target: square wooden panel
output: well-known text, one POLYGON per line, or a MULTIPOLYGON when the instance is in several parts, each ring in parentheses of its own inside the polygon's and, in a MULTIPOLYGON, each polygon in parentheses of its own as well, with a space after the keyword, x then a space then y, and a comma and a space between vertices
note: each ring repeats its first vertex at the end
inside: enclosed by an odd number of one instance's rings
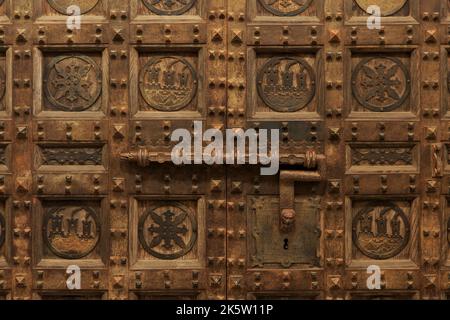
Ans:
POLYGON ((57 118, 65 117, 76 114, 78 118, 95 118, 104 117, 108 106, 109 72, 109 59, 107 50, 85 49, 67 51, 55 48, 51 51, 35 49, 35 56, 37 60, 35 64, 34 77, 35 88, 34 93, 34 100, 35 106, 34 111, 37 116, 57 118))
POLYGON ((321 51, 306 51, 302 49, 295 49, 287 50, 276 48, 267 48, 263 49, 249 49, 248 74, 254 75, 248 85, 247 113, 252 120, 320 120, 323 107, 323 84, 321 51))
POLYGON ((420 235, 419 202, 418 198, 390 198, 383 196, 383 200, 374 196, 373 198, 357 199, 346 198, 346 258, 348 266, 358 268, 366 268, 371 265, 377 265, 381 267, 398 268, 417 267, 419 260, 417 249, 420 235))
POLYGON ((148 21, 150 19, 153 21, 157 20, 166 22, 169 21, 175 21, 182 16, 188 18, 194 18, 203 17, 206 10, 206 0, 183 0, 163 1, 141 0, 131 0, 131 15, 132 19, 144 20, 148 21))
POLYGON ((157 268, 202 268, 205 264, 205 203, 204 198, 185 197, 173 198, 169 200, 163 200, 153 197, 141 197, 132 199, 130 226, 130 257, 133 270, 157 268))
POLYGON ((3 268, 8 267, 11 256, 11 245, 12 247, 11 240, 12 242, 11 233, 11 227, 10 205, 10 200, 6 198, 0 198, 0 267, 3 268))
POLYGON ((71 15, 80 15, 83 23, 98 22, 101 20, 105 20, 108 7, 108 0, 38 0, 34 1, 35 11, 39 22, 52 21, 66 22, 67 18, 71 15))
POLYGON ((105 200, 97 199, 69 199, 65 196, 64 200, 50 199, 35 199, 33 209, 34 229, 40 231, 33 233, 33 264, 39 268, 50 268, 67 267, 74 264, 82 268, 97 268, 105 266, 108 256, 108 245, 109 233, 108 220, 105 200))
POLYGON ((309 268, 320 267, 322 254, 321 238, 322 220, 322 213, 320 208, 321 198, 317 196, 303 197, 297 196, 295 203, 295 210, 297 214, 295 221, 295 231, 290 233, 284 233, 280 231, 279 221, 280 217, 280 202, 278 197, 260 196, 254 196, 248 198, 248 206, 249 208, 247 220, 248 223, 247 230, 251 230, 251 234, 248 239, 248 252, 249 268, 309 268))
POLYGON ((369 11, 369 6, 379 6, 382 19, 382 23, 405 23, 414 21, 418 16, 420 2, 417 0, 404 0, 394 1, 372 0, 344 0, 346 19, 351 22, 362 23, 366 24, 367 18, 371 15, 373 11, 369 11))
POLYGON ((390 119, 415 119, 418 114, 420 83, 418 79, 418 53, 416 50, 410 51, 393 51, 394 49, 387 51, 371 51, 368 49, 351 49, 350 55, 346 57, 347 73, 345 82, 351 84, 346 86, 345 97, 348 107, 347 114, 352 118, 363 118, 386 119, 387 115, 390 119))
POLYGON ((167 50, 152 48, 139 48, 139 51, 132 49, 131 64, 132 68, 130 73, 131 107, 134 117, 138 119, 202 119, 205 114, 204 61, 203 49, 199 47, 181 48, 167 50))
POLYGON ((11 11, 13 0, 0 0, 0 23, 7 23, 11 21, 10 19, 11 15, 11 11))
POLYGON ((419 155, 420 147, 414 143, 362 143, 352 143, 346 146, 346 150, 347 174, 364 173, 377 173, 384 174, 401 172, 419 174, 419 155))
POLYGON ((305 0, 296 1, 290 0, 252 0, 247 1, 248 9, 250 16, 253 21, 272 21, 285 22, 295 20, 295 21, 314 22, 318 22, 321 20, 323 9, 323 1, 305 0))

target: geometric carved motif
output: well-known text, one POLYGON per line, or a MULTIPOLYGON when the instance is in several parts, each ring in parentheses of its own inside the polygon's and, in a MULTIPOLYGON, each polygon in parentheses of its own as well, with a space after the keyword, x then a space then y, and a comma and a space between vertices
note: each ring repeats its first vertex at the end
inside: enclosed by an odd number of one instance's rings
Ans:
POLYGON ((309 104, 314 97, 316 89, 315 74, 311 66, 303 58, 289 57, 275 57, 266 62, 259 72, 257 78, 257 87, 259 95, 266 105, 275 111, 280 112, 294 112, 304 108, 309 104))
POLYGON ((308 8, 312 1, 313 0, 259 0, 262 6, 268 11, 277 16, 295 16, 303 12, 308 8))
POLYGON ((406 4, 407 0, 355 0, 359 7, 363 10, 370 14, 373 12, 369 12, 368 8, 374 5, 379 7, 381 12, 382 17, 383 16, 388 16, 394 14, 400 10, 406 4))
POLYGON ((375 166, 398 165, 413 165, 413 152, 414 146, 410 147, 399 148, 389 147, 370 147, 352 148, 352 165, 368 165, 375 166))
POLYGON ((4 219, 3 213, 0 212, 0 248, 1 248, 5 240, 5 236, 6 232, 5 227, 6 229, 5 217, 4 219))
POLYGON ((103 148, 101 147, 80 148, 64 147, 42 147, 42 165, 58 165, 62 166, 67 165, 102 165, 102 158, 103 148))
POLYGON ((186 12, 192 8, 197 0, 143 0, 144 5, 152 12, 158 15, 180 15, 186 12))
POLYGON ((79 259, 88 255, 94 250, 98 243, 100 238, 100 226, 96 211, 89 207, 77 207, 61 207, 51 208, 46 214, 43 223, 43 238, 48 248, 57 256, 66 259, 79 259))
POLYGON ((177 111, 189 105, 196 95, 197 91, 198 83, 196 71, 188 61, 182 58, 174 57, 158 57, 150 59, 141 71, 139 83, 141 95, 150 107, 160 111, 177 111))
POLYGON ((72 6, 76 6, 80 8, 80 14, 84 14, 90 11, 98 4, 99 0, 48 0, 48 2, 52 8, 53 8, 60 13, 66 15, 72 15, 73 10, 68 10, 68 8, 72 6))
POLYGON ((368 206, 360 210, 353 220, 352 229, 352 236, 354 245, 365 255, 373 259, 382 260, 391 258, 401 253, 408 243, 410 238, 410 224, 408 219, 403 210, 394 204, 390 203, 373 203, 368 206))
POLYGON ((52 59, 48 66, 44 80, 44 86, 46 97, 53 106, 63 111, 82 111, 87 109, 93 105, 97 101, 100 96, 102 88, 102 72, 97 63, 87 56, 73 56, 59 56, 52 59))
POLYGON ((184 256, 192 250, 197 240, 197 221, 193 212, 185 206, 179 203, 173 203, 173 204, 156 207, 148 210, 142 215, 139 221, 138 234, 140 243, 147 253, 159 259, 168 260, 173 260, 184 256))
POLYGON ((374 112, 385 112, 392 111, 402 106, 409 96, 411 89, 410 87, 411 81, 410 73, 401 60, 391 57, 379 56, 381 57, 372 57, 363 59, 356 67, 352 76, 352 85, 353 95, 360 104, 366 108, 374 112))

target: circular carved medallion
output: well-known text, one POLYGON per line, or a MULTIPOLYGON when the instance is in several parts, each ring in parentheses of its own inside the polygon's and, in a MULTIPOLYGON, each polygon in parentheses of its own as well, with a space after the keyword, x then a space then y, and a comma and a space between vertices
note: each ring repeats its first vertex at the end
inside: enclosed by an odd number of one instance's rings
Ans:
POLYGON ((310 103, 315 94, 316 87, 314 70, 304 59, 292 57, 277 57, 269 60, 260 70, 257 77, 257 86, 259 95, 266 105, 275 111, 282 112, 294 112, 302 109, 310 103))
POLYGON ((300 14, 306 10, 309 6, 313 0, 259 0, 262 6, 268 11, 275 15, 280 16, 295 16, 300 14))
POLYGON ((410 94, 411 86, 411 80, 409 71, 399 59, 391 57, 373 57, 364 59, 356 66, 352 76, 352 85, 353 95, 361 105, 370 110, 376 112, 383 112, 392 111, 400 107, 406 101, 410 94))
POLYGON ((99 0, 48 0, 48 2, 52 8, 53 8, 60 13, 66 15, 73 15, 73 10, 68 10, 72 6, 76 6, 80 8, 80 14, 84 14, 87 13, 93 9, 98 4, 99 0))
POLYGON ((0 100, 3 99, 4 96, 6 91, 6 76, 4 71, 3 68, 0 67, 0 100))
POLYGON ((143 0, 144 5, 152 12, 158 15, 181 15, 185 13, 191 9, 195 5, 196 0, 143 0))
POLYGON ((69 207, 65 208, 54 208, 48 211, 44 218, 43 225, 43 238, 48 248, 57 256, 66 259, 80 259, 90 254, 95 248, 99 242, 101 230, 99 221, 96 213, 94 209, 87 207, 69 207))
POLYGON ((6 228, 6 225, 4 216, 0 213, 0 246, 1 248, 4 243, 5 239, 6 228))
POLYGON ((189 105, 196 95, 198 86, 197 74, 191 64, 186 59, 175 57, 160 57, 150 59, 141 71, 140 76, 140 83, 139 83, 141 95, 149 106, 160 111, 177 111, 189 105))
POLYGON ((96 103, 100 96, 102 88, 102 73, 98 65, 90 57, 84 56, 60 56, 53 59, 47 67, 46 74, 44 81, 44 89, 47 98, 52 105, 64 111, 82 111, 87 109, 96 103))
POLYGON ((373 259, 382 260, 388 259, 394 257, 403 251, 409 242, 410 234, 410 225, 407 217, 403 211, 397 206, 393 204, 388 203, 383 205, 375 204, 361 210, 353 219, 352 232, 353 242, 358 249, 365 255, 373 259))
POLYGON ((370 14, 373 12, 369 12, 368 9, 371 6, 377 6, 380 8, 382 17, 383 16, 388 16, 394 14, 400 10, 406 4, 407 0, 355 0, 359 7, 363 10, 370 14))
POLYGON ((167 260, 177 259, 185 255, 191 251, 197 239, 197 222, 193 212, 185 206, 176 202, 175 204, 158 207, 146 211, 141 217, 139 223, 139 240, 142 246, 148 253, 157 258, 167 260))

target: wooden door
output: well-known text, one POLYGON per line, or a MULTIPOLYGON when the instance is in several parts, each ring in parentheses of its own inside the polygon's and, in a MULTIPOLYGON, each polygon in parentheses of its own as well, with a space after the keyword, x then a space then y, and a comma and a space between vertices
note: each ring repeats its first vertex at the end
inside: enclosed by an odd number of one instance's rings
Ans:
POLYGON ((280 157, 280 174, 272 177, 261 176, 257 167, 228 167, 228 269, 228 298, 275 299, 409 299, 446 297, 448 258, 447 224, 448 218, 446 165, 448 130, 447 46, 448 1, 272 1, 264 0, 246 1, 230 0, 228 4, 228 128, 279 129, 281 134, 280 157), (380 290, 370 291, 367 284, 369 265, 380 270, 380 290), (379 6, 382 24, 377 29, 371 21, 369 5, 379 6), (312 171, 319 177, 309 182, 312 171))
POLYGON ((0 0, 0 298, 13 299, 388 299, 447 298, 449 270, 449 159, 448 2, 443 0, 364 1, 360 0, 215 0, 156 1, 144 0, 0 0), (203 129, 231 129, 278 130, 280 134, 280 169, 277 175, 263 176, 258 165, 176 165, 171 162, 172 133, 179 128, 194 133, 200 124, 203 129), (67 290, 68 266, 78 266, 81 271, 81 290, 67 290), (368 266, 380 267, 381 289, 373 292, 367 289, 368 266), (380 28, 368 29, 369 4, 378 5, 382 16, 380 28), (68 17, 69 6, 81 15, 80 21, 68 17))

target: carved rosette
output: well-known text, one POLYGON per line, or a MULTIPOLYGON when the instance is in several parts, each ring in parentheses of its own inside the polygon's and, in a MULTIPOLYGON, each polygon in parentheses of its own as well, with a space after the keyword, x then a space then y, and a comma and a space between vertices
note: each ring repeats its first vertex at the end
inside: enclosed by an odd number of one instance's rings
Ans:
POLYGON ((196 95, 198 86, 198 83, 196 71, 188 61, 182 58, 174 57, 160 57, 150 59, 141 71, 139 84, 141 94, 147 104, 154 109, 167 112, 173 111, 177 111, 184 108, 189 105, 196 95))
POLYGON ((100 97, 102 89, 102 71, 94 60, 87 56, 60 56, 53 58, 47 67, 44 82, 44 86, 45 94, 49 102, 55 107, 63 111, 83 111, 93 106, 100 97))
POLYGON ((402 61, 396 58, 379 56, 381 57, 372 57, 363 59, 356 67, 352 76, 352 86, 353 94, 357 101, 364 107, 375 112, 386 112, 395 110, 401 107, 410 95, 411 87, 411 80, 410 73, 402 61))
POLYGON ((193 7, 197 0, 143 0, 144 5, 152 12, 158 15, 181 15, 187 12, 193 7))
POLYGON ((396 256, 402 252, 408 244, 410 237, 410 224, 408 218, 401 208, 391 203, 383 204, 374 203, 359 211, 357 215, 353 218, 352 231, 353 244, 366 256, 378 260, 384 260, 392 258, 396 256))
POLYGON ((2 247, 4 243, 5 239, 6 229, 5 217, 4 219, 3 213, 0 213, 0 247, 2 247))
POLYGON ((380 8, 382 17, 383 16, 389 16, 394 14, 403 8, 405 4, 406 4, 408 0, 355 0, 355 1, 360 8, 370 14, 372 14, 372 12, 367 9, 371 6, 377 6, 380 8))
POLYGON ((61 207, 50 209, 45 215, 43 223, 43 239, 49 249, 57 256, 64 259, 79 259, 87 256, 95 249, 100 239, 101 228, 96 211, 89 207, 61 207))
POLYGON ((71 5, 72 6, 76 6, 80 8, 80 14, 85 14, 89 12, 96 7, 100 0, 48 0, 48 2, 52 8, 53 8, 60 13, 66 15, 72 15, 74 10, 70 10, 71 5))
POLYGON ((275 57, 266 62, 259 72, 257 78, 257 84, 258 94, 265 104, 273 110, 279 112, 294 112, 303 109, 311 102, 314 97, 316 89, 315 75, 314 71, 307 61, 303 59, 295 57, 275 57))
POLYGON ((184 256, 192 250, 197 240, 197 221, 193 212, 185 206, 179 203, 157 207, 148 210, 140 217, 138 232, 140 243, 146 252, 159 259, 168 260, 173 260, 184 256))
POLYGON ((277 16, 295 16, 300 14, 308 8, 312 2, 312 0, 259 0, 260 4, 268 11, 277 16))

